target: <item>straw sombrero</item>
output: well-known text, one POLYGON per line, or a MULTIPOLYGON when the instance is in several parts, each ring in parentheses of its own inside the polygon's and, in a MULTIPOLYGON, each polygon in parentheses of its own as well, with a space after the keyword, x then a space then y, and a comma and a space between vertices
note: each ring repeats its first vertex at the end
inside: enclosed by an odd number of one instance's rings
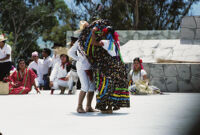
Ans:
POLYGON ((4 34, 1 34, 0 37, 0 42, 7 40, 7 37, 6 39, 4 34))
MULTIPOLYGON (((68 55, 68 51, 69 49, 65 47, 59 47, 55 49, 54 50, 54 51, 56 55, 60 55, 63 54, 68 55)), ((69 57, 69 61, 72 61, 72 59, 73 58, 69 57)))
POLYGON ((69 49, 65 47, 56 47, 58 48, 54 49, 54 51, 57 55, 66 54, 67 56, 68 52, 69 49))
POLYGON ((73 33, 80 33, 83 29, 89 25, 90 24, 86 21, 83 20, 79 22, 79 30, 77 30, 73 33))

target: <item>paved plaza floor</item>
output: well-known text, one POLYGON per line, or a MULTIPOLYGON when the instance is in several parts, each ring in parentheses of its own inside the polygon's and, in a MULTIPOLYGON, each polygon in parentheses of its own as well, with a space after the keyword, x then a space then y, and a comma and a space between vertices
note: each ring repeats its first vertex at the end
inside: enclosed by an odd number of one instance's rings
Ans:
MULTIPOLYGON (((80 114, 76 113, 77 102, 78 98, 78 92, 74 95, 59 95, 58 92, 51 96, 49 91, 43 91, 39 96, 33 92, 28 95, 18 95, 0 96, 0 131, 4 135, 187 135, 192 125, 194 125, 198 117, 200 108, 200 93, 166 93, 163 95, 139 96, 131 96, 131 108, 125 108, 118 111, 111 115, 98 113, 94 113, 80 114)), ((93 106, 95 106, 95 101, 94 99, 93 106)))

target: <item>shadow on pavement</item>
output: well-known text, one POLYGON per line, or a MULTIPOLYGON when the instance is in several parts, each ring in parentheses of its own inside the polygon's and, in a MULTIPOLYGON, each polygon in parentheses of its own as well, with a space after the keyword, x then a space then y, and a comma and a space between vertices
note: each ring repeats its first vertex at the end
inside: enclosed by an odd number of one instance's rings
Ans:
POLYGON ((129 115, 129 113, 123 113, 113 112, 113 114, 102 114, 101 112, 89 113, 83 113, 71 112, 72 115, 83 117, 109 117, 116 116, 129 115))

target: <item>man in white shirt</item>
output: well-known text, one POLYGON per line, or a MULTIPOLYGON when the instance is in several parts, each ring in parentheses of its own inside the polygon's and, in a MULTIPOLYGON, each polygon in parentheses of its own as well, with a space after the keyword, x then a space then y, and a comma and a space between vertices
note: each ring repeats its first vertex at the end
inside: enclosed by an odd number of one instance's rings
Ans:
MULTIPOLYGON (((94 95, 95 87, 95 83, 92 76, 91 70, 91 66, 86 57, 85 54, 80 47, 79 42, 80 41, 76 41, 73 46, 72 46, 68 52, 68 55, 73 59, 77 61, 76 65, 77 71, 81 84, 81 90, 79 94, 78 104, 77 111, 78 113, 95 112, 97 112, 91 106, 92 100, 94 95), (87 92, 87 100, 86 111, 83 109, 82 104, 86 94, 87 92)), ((80 30, 82 30, 89 26, 89 24, 85 21, 80 21, 80 30)), ((103 46, 103 43, 98 42, 94 42, 94 40, 92 40, 92 44, 95 45, 99 46, 103 46)), ((94 37, 94 34, 92 34, 92 37, 94 37)))
POLYGON ((44 86, 44 90, 48 90, 50 89, 49 84, 49 76, 51 71, 52 65, 52 58, 50 57, 51 53, 51 50, 47 48, 44 48, 42 52, 43 60, 42 68, 41 71, 42 76, 43 74, 44 86))
POLYGON ((44 83, 43 79, 43 75, 41 74, 41 70, 43 62, 43 60, 41 59, 39 59, 38 54, 38 52, 36 51, 32 53, 32 57, 33 61, 29 64, 28 68, 31 68, 37 75, 36 81, 36 85, 40 87, 41 90, 41 85, 42 87, 44 83))
POLYGON ((56 63, 56 64, 52 71, 50 76, 50 80, 51 94, 53 94, 54 90, 59 89, 61 89, 61 93, 59 94, 64 94, 66 88, 68 87, 69 89, 69 94, 72 90, 73 86, 73 80, 71 76, 70 77, 70 72, 67 71, 67 69, 69 65, 69 59, 67 55, 63 54, 62 53, 60 57, 61 63, 56 63))
POLYGON ((2 35, 0 35, 0 81, 2 81, 4 77, 8 76, 11 68, 11 49, 10 45, 6 44, 7 37, 6 39, 5 37, 2 33, 2 35))
POLYGON ((86 71, 89 71, 91 66, 86 57, 80 48, 79 43, 77 40, 73 46, 72 46, 68 52, 68 55, 72 58, 77 61, 76 66, 78 75, 80 79, 81 85, 81 90, 79 94, 79 97, 77 111, 78 113, 93 112, 96 110, 92 109, 91 104, 94 94, 95 89, 95 85, 94 81, 90 79, 91 78, 87 75, 86 71), (82 104, 85 97, 86 93, 88 93, 87 96, 87 104, 86 111, 83 109, 82 104), (77 52, 77 56, 76 54, 77 52))

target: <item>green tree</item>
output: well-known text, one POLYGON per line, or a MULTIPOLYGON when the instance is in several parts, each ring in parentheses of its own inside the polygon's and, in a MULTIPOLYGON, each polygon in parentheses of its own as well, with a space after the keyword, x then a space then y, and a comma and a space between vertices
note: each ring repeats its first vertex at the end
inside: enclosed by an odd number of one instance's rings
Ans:
POLYGON ((42 38, 43 36, 43 41, 47 42, 50 41, 50 42, 62 44, 64 46, 66 43, 66 31, 70 29, 69 27, 65 25, 63 26, 55 25, 57 26, 54 26, 51 30, 47 30, 43 33, 42 38))
POLYGON ((57 10, 57 14, 56 12, 58 18, 57 18, 60 23, 58 23, 50 29, 46 29, 43 33, 42 36, 44 41, 46 42, 48 41, 61 44, 64 45, 66 44, 66 32, 67 30, 71 30, 76 28, 76 25, 74 25, 76 20, 75 21, 74 15, 69 9, 65 3, 66 2, 62 1, 57 0, 56 3, 55 10, 57 10))
MULTIPOLYGON (((181 20, 184 16, 188 15, 189 11, 190 10, 192 5, 200 1, 200 0, 166 0, 111 0, 99 0, 95 3, 90 0, 76 0, 76 4, 81 7, 82 5, 85 9, 85 13, 83 15, 83 19, 85 15, 86 15, 90 17, 93 15, 95 11, 95 7, 98 3, 102 5, 103 7, 101 11, 98 14, 100 18, 104 18, 108 19, 112 21, 115 28, 124 30, 123 29, 127 30, 131 29, 138 30, 136 29, 145 30, 154 30, 179 29, 181 20)), ((90 20, 90 18, 89 19, 86 20, 90 20)))
MULTIPOLYGON (((36 42, 38 38, 42 36, 42 34, 51 29, 59 24, 60 17, 61 18, 66 17, 65 20, 67 23, 67 18, 69 18, 63 10, 63 5, 61 4, 65 4, 63 0, 1 0, 0 3, 0 17, 1 29, 6 33, 12 33, 13 37, 12 43, 13 41, 13 43, 12 47, 14 51, 13 55, 14 59, 18 59, 20 57, 25 57, 31 54, 30 53, 30 52, 38 49, 37 43, 36 42)), ((67 11, 68 10, 69 10, 66 5, 65 7, 67 11)))

